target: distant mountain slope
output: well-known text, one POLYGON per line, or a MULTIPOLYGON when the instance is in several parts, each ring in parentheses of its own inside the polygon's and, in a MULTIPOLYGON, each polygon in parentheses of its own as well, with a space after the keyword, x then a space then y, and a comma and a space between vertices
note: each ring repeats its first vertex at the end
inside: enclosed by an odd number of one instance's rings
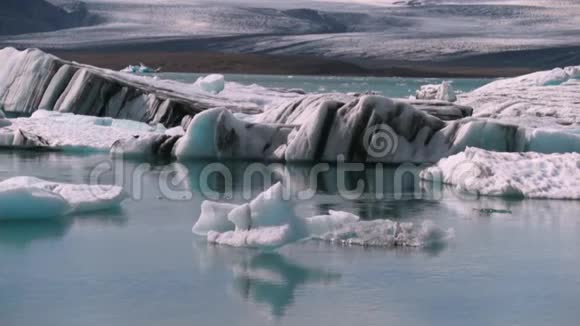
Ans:
POLYGON ((11 35, 52 31, 91 24, 95 18, 90 15, 85 4, 81 2, 62 8, 54 5, 44 0, 2 0, 0 4, 0 35, 11 35))
MULTIPOLYGON (((520 69, 545 69, 565 63, 569 65, 579 64, 580 32, 580 0, 300 0, 284 1, 262 0, 83 0, 87 6, 65 7, 69 15, 78 20, 30 19, 31 15, 22 13, 49 1, 52 9, 63 15, 61 8, 76 0, 0 0, 9 4, 0 7, 0 46, 36 47, 48 50, 80 50, 94 52, 156 52, 219 53, 231 55, 242 55, 310 57, 353 64, 378 74, 399 67, 437 66, 437 71, 445 72, 449 65, 470 68, 484 68, 496 75, 500 67, 516 68, 515 74, 526 73, 520 69), (91 26, 73 30, 58 30, 42 33, 14 35, 2 35, 2 17, 18 22, 21 29, 28 24, 61 21, 86 24, 87 7, 91 14, 98 15, 99 21, 91 26), (10 12, 18 11, 21 18, 16 18, 10 12), (7 8, 19 6, 18 10, 7 8)), ((42 28, 63 28, 57 25, 42 28)))

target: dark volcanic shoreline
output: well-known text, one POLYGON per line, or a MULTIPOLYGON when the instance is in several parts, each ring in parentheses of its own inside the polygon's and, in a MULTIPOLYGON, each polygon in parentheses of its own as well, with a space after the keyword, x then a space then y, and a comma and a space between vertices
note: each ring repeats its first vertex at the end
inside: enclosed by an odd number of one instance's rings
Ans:
POLYGON ((203 52, 164 52, 160 51, 130 52, 97 52, 82 50, 47 50, 47 52, 54 54, 64 59, 116 70, 120 70, 128 65, 142 63, 155 68, 159 67, 165 72, 218 73, 253 74, 294 75, 319 75, 397 77, 434 77, 457 78, 473 78, 506 77, 521 75, 535 70, 531 68, 521 67, 504 67, 498 68, 490 67, 454 66, 433 62, 413 62, 385 64, 385 68, 366 68, 351 62, 315 57, 248 54, 234 54, 203 52))

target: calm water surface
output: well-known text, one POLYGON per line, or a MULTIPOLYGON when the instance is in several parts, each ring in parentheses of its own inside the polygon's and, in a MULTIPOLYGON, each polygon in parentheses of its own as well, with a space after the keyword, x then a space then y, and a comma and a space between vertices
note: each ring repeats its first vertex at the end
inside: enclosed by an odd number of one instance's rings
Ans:
MULTIPOLYGON (((275 88, 302 89, 307 92, 341 92, 345 93, 352 92, 360 92, 373 91, 379 94, 390 97, 403 98, 414 95, 416 90, 422 85, 429 84, 438 84, 445 80, 451 81, 454 88, 458 93, 470 91, 490 82, 490 79, 480 79, 466 78, 454 79, 420 78, 382 77, 345 77, 323 76, 290 76, 268 75, 251 75, 225 74, 226 81, 237 82, 246 85, 256 84, 275 88)), ((179 73, 159 73, 159 77, 165 79, 169 79, 187 83, 194 83, 198 77, 206 75, 202 74, 179 73)))
MULTIPOLYGON (((116 164, 115 173, 105 173, 100 180, 106 183, 119 182, 129 189, 142 189, 141 198, 124 201, 121 209, 60 219, 52 222, 0 223, 0 326, 43 325, 47 326, 110 325, 462 325, 578 325, 580 294, 580 203, 573 201, 507 201, 499 199, 464 200, 446 188, 441 195, 425 194, 416 200, 412 192, 423 192, 412 181, 403 183, 403 193, 395 196, 387 186, 386 199, 378 200, 371 195, 358 200, 347 200, 337 196, 332 171, 321 178, 314 198, 296 203, 296 211, 305 216, 332 209, 348 210, 367 219, 384 218, 406 221, 432 220, 441 226, 455 228, 456 238, 445 247, 430 249, 376 249, 338 246, 317 242, 309 242, 290 245, 275 253, 262 253, 254 250, 210 246, 192 236, 191 227, 200 212, 201 200, 199 176, 203 163, 189 165, 110 161, 107 155, 73 156, 46 153, 0 152, 0 180, 17 175, 30 175, 63 182, 88 182, 90 174, 98 164, 116 164), (169 200, 162 193, 159 180, 165 180, 168 171, 173 171, 177 181, 170 187, 173 192, 188 191, 194 195, 191 200, 169 200), (510 209, 512 214, 481 215, 474 208, 510 209), (138 167, 143 170, 141 186, 127 176, 138 167)), ((243 189, 261 190, 260 180, 245 185, 239 176, 246 165, 232 162, 229 167, 234 174, 233 202, 240 202, 243 189)), ((299 185, 305 167, 291 167, 289 174, 299 185)), ((375 171, 370 168, 364 174, 349 175, 349 180, 369 180, 375 171)), ((217 178, 208 183, 214 190, 224 193, 226 186, 217 178)), ((393 167, 383 171, 387 180, 392 175, 393 167)))

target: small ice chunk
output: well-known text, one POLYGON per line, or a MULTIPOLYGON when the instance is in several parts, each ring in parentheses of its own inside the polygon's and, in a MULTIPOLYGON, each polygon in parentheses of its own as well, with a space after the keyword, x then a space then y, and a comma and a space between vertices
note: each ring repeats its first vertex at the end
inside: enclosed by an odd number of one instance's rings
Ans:
POLYGON ((388 247, 401 246, 422 247, 442 244, 452 236, 452 230, 444 230, 430 222, 419 224, 394 222, 389 220, 361 221, 359 217, 351 213, 331 210, 328 215, 321 215, 308 218, 302 218, 295 215, 292 202, 284 198, 284 188, 282 184, 278 183, 260 195, 250 203, 234 207, 228 204, 220 204, 207 201, 202 204, 202 214, 193 227, 193 232, 199 235, 206 236, 208 242, 218 244, 240 247, 250 247, 271 250, 298 241, 311 238, 340 243, 388 247), (219 208, 210 212, 210 206, 219 208))
POLYGON ((445 230, 435 224, 431 221, 425 221, 419 224, 407 222, 403 223, 396 222, 389 220, 374 220, 372 221, 363 221, 356 223, 351 223, 345 224, 341 227, 318 236, 316 238, 323 240, 346 245, 372 246, 375 247, 431 247, 443 245, 450 239, 454 237, 454 233, 453 229, 445 230))
POLYGON ((194 84, 204 91, 214 94, 217 94, 221 92, 225 89, 225 80, 223 75, 217 74, 211 74, 204 77, 199 77, 194 84))
POLYGON ((206 236, 210 231, 219 232, 234 230, 235 226, 233 223, 228 220, 228 214, 238 206, 236 205, 205 200, 201 206, 201 214, 198 220, 192 228, 192 232, 197 235, 206 236))
POLYGON ((289 225, 284 225, 280 226, 264 227, 254 229, 239 231, 229 231, 222 233, 212 231, 208 233, 207 238, 209 243, 221 244, 236 247, 245 247, 267 249, 274 249, 282 246, 288 243, 296 241, 295 234, 289 225))
POLYGON ((419 90, 416 93, 416 99, 421 100, 438 100, 442 101, 453 102, 457 100, 457 98, 454 90, 449 81, 444 81, 440 84, 430 84, 421 86, 419 90))
POLYGON ((157 71, 156 70, 147 66, 142 63, 138 64, 140 65, 130 65, 119 71, 127 73, 138 73, 147 74, 154 73, 157 71))
POLYGON ((571 67, 567 67, 564 69, 571 79, 580 79, 580 66, 569 66, 571 67))
POLYGON ((347 212, 330 210, 328 215, 321 215, 312 217, 306 219, 306 224, 309 234, 314 235, 322 235, 330 231, 341 227, 346 224, 358 222, 360 219, 358 216, 347 212))
POLYGON ((63 197, 56 193, 42 189, 30 187, 16 187, 9 189, 4 189, 0 188, 0 220, 42 219, 52 218, 62 216, 68 213, 70 209, 69 203, 63 197))
POLYGON ((297 218, 294 214, 294 208, 289 198, 285 198, 286 192, 283 184, 279 182, 263 192, 250 203, 252 221, 252 225, 257 226, 277 226, 291 223, 297 218))
POLYGON ((277 183, 249 203, 242 205, 236 205, 206 201, 202 202, 202 213, 192 229, 193 233, 202 236, 207 236, 210 242, 231 245, 242 244, 249 247, 274 248, 306 237, 304 222, 295 216, 291 202, 284 200, 284 191, 281 183, 277 183))
POLYGON ((228 218, 235 226, 235 231, 242 231, 251 229, 252 225, 251 214, 251 209, 249 204, 244 204, 235 208, 228 214, 228 218))
POLYGON ((89 212, 111 208, 119 205, 127 196, 121 187, 109 185, 70 184, 53 182, 31 177, 15 177, 0 182, 0 219, 39 218, 55 217, 74 213, 89 212))

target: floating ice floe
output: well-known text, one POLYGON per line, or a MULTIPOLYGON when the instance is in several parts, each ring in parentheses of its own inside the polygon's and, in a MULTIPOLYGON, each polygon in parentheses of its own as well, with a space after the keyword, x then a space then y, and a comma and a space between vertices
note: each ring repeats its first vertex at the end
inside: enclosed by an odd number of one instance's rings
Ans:
POLYGON ((19 118, 10 120, 10 125, 0 129, 0 146, 9 147, 42 147, 47 149, 80 152, 109 152, 113 144, 120 139, 138 139, 134 137, 143 137, 153 135, 163 135, 165 128, 161 125, 150 125, 136 121, 77 115, 69 113, 62 113, 51 111, 39 110, 34 112, 30 118, 19 118))
POLYGON ((445 81, 440 84, 436 85, 430 84, 421 86, 419 90, 416 93, 416 99, 421 100, 438 100, 452 102, 456 101, 457 99, 455 92, 450 82, 445 81))
POLYGON ((565 199, 580 199, 580 153, 554 154, 524 153, 505 153, 489 151, 473 148, 468 148, 463 152, 441 160, 436 166, 427 169, 420 174, 423 179, 454 185, 459 191, 474 195, 498 196, 522 198, 565 199))
POLYGON ((0 220, 39 219, 44 219, 58 217, 70 214, 89 212, 111 208, 118 206, 127 196, 122 187, 106 185, 71 184, 52 182, 32 177, 15 177, 0 182, 0 220))
POLYGON ((550 71, 542 71, 522 76, 494 81, 471 92, 460 95, 458 103, 469 106, 474 107, 474 117, 497 119, 507 123, 512 123, 524 126, 538 128, 549 128, 580 130, 580 103, 577 98, 580 91, 580 66, 575 67, 557 68, 550 71))
POLYGON ((121 72, 130 73, 134 73, 149 74, 154 73, 158 71, 158 69, 154 69, 147 66, 141 63, 138 65, 130 65, 125 68, 121 70, 121 72))
POLYGON ((223 75, 217 74, 211 74, 204 77, 199 77, 194 84, 200 88, 205 91, 213 94, 217 94, 223 91, 225 87, 225 80, 223 75))
POLYGON ((327 214, 306 218, 299 217, 295 215, 292 202, 287 197, 287 191, 281 183, 277 183, 249 203, 238 205, 205 201, 202 205, 202 212, 192 229, 193 234, 206 237, 208 242, 237 247, 248 247, 266 249, 274 249, 298 241, 308 239, 316 239, 350 245, 389 247, 424 247, 444 244, 453 234, 453 230, 444 230, 430 222, 424 222, 420 224, 408 223, 400 223, 388 220, 360 221, 359 217, 351 213, 338 211, 331 211, 327 214))

